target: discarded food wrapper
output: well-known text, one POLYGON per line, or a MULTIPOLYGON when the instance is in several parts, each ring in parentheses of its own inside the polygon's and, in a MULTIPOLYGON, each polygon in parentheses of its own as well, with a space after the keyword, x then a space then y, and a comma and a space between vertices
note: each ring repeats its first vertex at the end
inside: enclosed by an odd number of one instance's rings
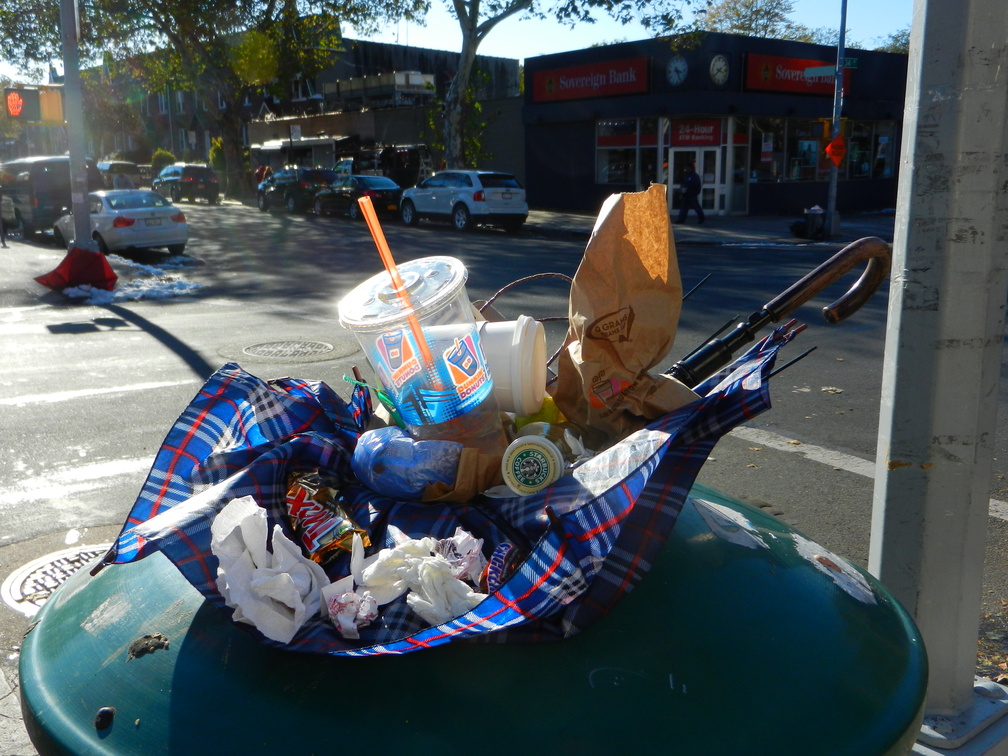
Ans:
POLYGON ((356 533, 361 535, 365 546, 370 546, 370 540, 365 531, 358 527, 339 503, 339 492, 325 485, 318 471, 291 473, 288 479, 286 502, 288 516, 291 526, 299 538, 305 554, 318 564, 325 564, 340 553, 349 553, 351 549, 351 538, 356 533))
POLYGON ((322 598, 330 618, 344 639, 359 640, 359 628, 368 624, 378 616, 378 606, 374 596, 367 592, 359 594, 354 591, 352 574, 322 588, 322 598))
POLYGON ((406 594, 407 605, 433 626, 464 614, 487 598, 457 576, 457 573, 469 576, 475 568, 482 572, 484 562, 456 559, 459 553, 472 554, 471 547, 475 546, 477 553, 483 541, 475 538, 470 544, 468 532, 458 530, 452 541, 456 546, 451 549, 451 560, 443 554, 438 540, 431 537, 408 539, 394 547, 384 549, 368 557, 364 557, 364 547, 359 535, 354 535, 351 569, 356 592, 372 595, 380 607, 406 594))
POLYGON ((663 184, 655 184, 643 192, 612 195, 603 205, 570 289, 568 333, 558 359, 554 401, 566 418, 584 430, 583 442, 592 449, 604 449, 661 416, 699 398, 687 386, 668 375, 648 373, 668 354, 674 342, 682 301, 682 288, 663 184))
POLYGON ((216 584, 227 605, 234 609, 233 620, 254 626, 266 637, 282 643, 289 643, 299 629, 309 617, 320 614, 322 588, 331 583, 320 565, 303 556, 299 547, 284 535, 279 525, 274 525, 271 542, 267 543, 268 525, 266 513, 250 495, 229 501, 211 523, 211 551, 219 562, 216 584))

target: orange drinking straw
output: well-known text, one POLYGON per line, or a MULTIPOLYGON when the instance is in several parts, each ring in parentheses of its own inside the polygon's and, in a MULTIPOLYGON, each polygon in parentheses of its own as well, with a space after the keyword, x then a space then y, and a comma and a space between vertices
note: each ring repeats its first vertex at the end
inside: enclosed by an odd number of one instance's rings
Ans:
POLYGON ((401 278, 376 214, 370 197, 364 196, 359 198, 358 202, 384 265, 392 280, 394 290, 406 309, 408 323, 420 350, 422 358, 429 369, 435 388, 441 389, 440 379, 434 366, 434 360, 425 336, 413 309, 408 292, 401 278))

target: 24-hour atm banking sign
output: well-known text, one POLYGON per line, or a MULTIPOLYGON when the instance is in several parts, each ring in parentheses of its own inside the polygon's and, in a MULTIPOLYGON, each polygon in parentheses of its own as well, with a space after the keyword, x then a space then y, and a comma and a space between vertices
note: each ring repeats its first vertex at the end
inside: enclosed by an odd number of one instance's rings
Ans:
POLYGON ((648 58, 641 57, 630 59, 593 63, 534 72, 533 79, 533 102, 546 102, 640 93, 648 92, 648 58))
MULTIPOLYGON (((833 95, 835 90, 835 74, 823 74, 821 70, 835 65, 836 61, 824 61, 789 58, 757 54, 749 54, 746 58, 745 86, 747 90, 755 90, 823 95, 833 95), (808 75, 811 68, 813 75, 808 75)), ((844 69, 843 89, 850 93, 850 69, 844 69)))

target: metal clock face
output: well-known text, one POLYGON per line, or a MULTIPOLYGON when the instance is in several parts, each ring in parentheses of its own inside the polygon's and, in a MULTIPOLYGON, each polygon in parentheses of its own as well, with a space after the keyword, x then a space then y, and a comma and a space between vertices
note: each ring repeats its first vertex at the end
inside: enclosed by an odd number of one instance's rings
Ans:
POLYGON ((675 55, 669 61, 667 65, 666 72, 667 81, 674 86, 682 85, 687 75, 688 67, 686 60, 681 55, 675 55))
POLYGON ((713 57, 711 61, 709 70, 712 81, 719 86, 723 86, 727 81, 729 74, 729 61, 725 55, 719 54, 713 57))

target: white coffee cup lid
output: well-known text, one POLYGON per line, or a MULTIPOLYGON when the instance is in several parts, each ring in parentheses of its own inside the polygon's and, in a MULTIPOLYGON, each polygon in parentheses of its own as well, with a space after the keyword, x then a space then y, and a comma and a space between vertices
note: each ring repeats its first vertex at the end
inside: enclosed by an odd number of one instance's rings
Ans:
POLYGON ((502 472, 505 482, 512 491, 521 496, 534 494, 550 485, 560 478, 564 469, 564 460, 560 450, 550 439, 534 436, 523 436, 515 439, 506 449, 502 461, 502 472))

